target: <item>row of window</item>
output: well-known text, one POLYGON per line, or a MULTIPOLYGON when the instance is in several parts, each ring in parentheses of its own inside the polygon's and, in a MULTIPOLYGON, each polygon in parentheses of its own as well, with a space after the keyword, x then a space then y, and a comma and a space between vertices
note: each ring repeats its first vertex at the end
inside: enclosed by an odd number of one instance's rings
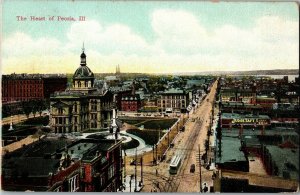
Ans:
POLYGON ((170 96, 165 95, 161 97, 163 98, 161 99, 183 99, 186 97, 183 95, 168 95, 170 96))
POLYGON ((13 84, 13 85, 20 84, 39 84, 43 82, 42 80, 15 80, 5 81, 5 80, 2 82, 4 86, 6 83, 6 85, 13 84))
MULTIPOLYGON (((179 101, 173 100, 165 100, 167 101, 163 100, 162 102, 163 104, 168 103, 180 103, 180 99, 179 101)), ((184 104, 185 104, 185 100, 181 100, 181 103, 184 104)), ((159 104, 161 101, 158 101, 159 104)))

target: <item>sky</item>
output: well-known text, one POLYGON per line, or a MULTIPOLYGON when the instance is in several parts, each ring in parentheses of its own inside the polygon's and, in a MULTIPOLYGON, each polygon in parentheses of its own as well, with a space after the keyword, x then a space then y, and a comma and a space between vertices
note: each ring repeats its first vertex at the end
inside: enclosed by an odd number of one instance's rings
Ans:
POLYGON ((233 71, 279 69, 299 69, 299 16, 297 4, 293 2, 225 2, 185 1, 108 1, 80 0, 76 1, 10 0, 3 0, 2 7, 1 70, 3 74, 18 73, 73 73, 80 65, 80 55, 84 44, 88 67, 95 73, 114 73, 118 64, 123 72, 148 73, 171 73, 217 71, 233 71), (73 18, 77 21, 65 21, 58 20, 59 17, 66 18, 73 18), (31 16, 45 18, 41 21, 31 20, 31 16), (84 16, 86 21, 79 21, 79 16, 84 16), (26 20, 18 20, 19 16, 26 17, 26 20))

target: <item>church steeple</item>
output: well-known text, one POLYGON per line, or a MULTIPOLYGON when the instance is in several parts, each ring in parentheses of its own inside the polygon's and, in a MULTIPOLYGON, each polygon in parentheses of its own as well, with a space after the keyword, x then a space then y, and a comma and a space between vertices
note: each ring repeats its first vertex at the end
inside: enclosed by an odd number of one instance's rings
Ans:
POLYGON ((85 50, 84 46, 84 42, 83 41, 82 53, 80 57, 81 58, 81 62, 80 65, 82 66, 86 66, 86 56, 84 52, 85 50))

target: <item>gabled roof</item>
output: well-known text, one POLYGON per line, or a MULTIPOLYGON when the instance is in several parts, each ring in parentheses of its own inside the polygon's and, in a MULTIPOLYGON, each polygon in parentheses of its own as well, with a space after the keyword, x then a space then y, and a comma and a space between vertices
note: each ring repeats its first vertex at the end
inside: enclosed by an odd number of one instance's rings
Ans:
POLYGON ((72 106, 70 105, 60 101, 57 102, 52 105, 52 107, 60 108, 72 106))

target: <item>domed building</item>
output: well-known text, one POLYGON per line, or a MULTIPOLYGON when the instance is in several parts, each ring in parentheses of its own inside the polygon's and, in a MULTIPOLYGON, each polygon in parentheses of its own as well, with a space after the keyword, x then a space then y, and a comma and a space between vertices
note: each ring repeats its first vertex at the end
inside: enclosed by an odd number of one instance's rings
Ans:
POLYGON ((83 132, 91 129, 95 130, 110 127, 114 105, 114 98, 112 93, 104 85, 101 87, 95 85, 95 79, 94 74, 87 65, 85 52, 83 47, 80 57, 80 66, 76 70, 72 78, 72 87, 63 92, 55 92, 53 96, 50 99, 50 122, 52 130, 56 133, 60 133, 83 132))
POLYGON ((81 60, 80 65, 75 72, 73 76, 73 86, 72 90, 75 91, 80 91, 86 93, 88 93, 95 90, 93 87, 94 87, 94 80, 95 80, 93 72, 90 69, 87 65, 86 62, 86 55, 84 52, 84 47, 80 56, 81 60))

